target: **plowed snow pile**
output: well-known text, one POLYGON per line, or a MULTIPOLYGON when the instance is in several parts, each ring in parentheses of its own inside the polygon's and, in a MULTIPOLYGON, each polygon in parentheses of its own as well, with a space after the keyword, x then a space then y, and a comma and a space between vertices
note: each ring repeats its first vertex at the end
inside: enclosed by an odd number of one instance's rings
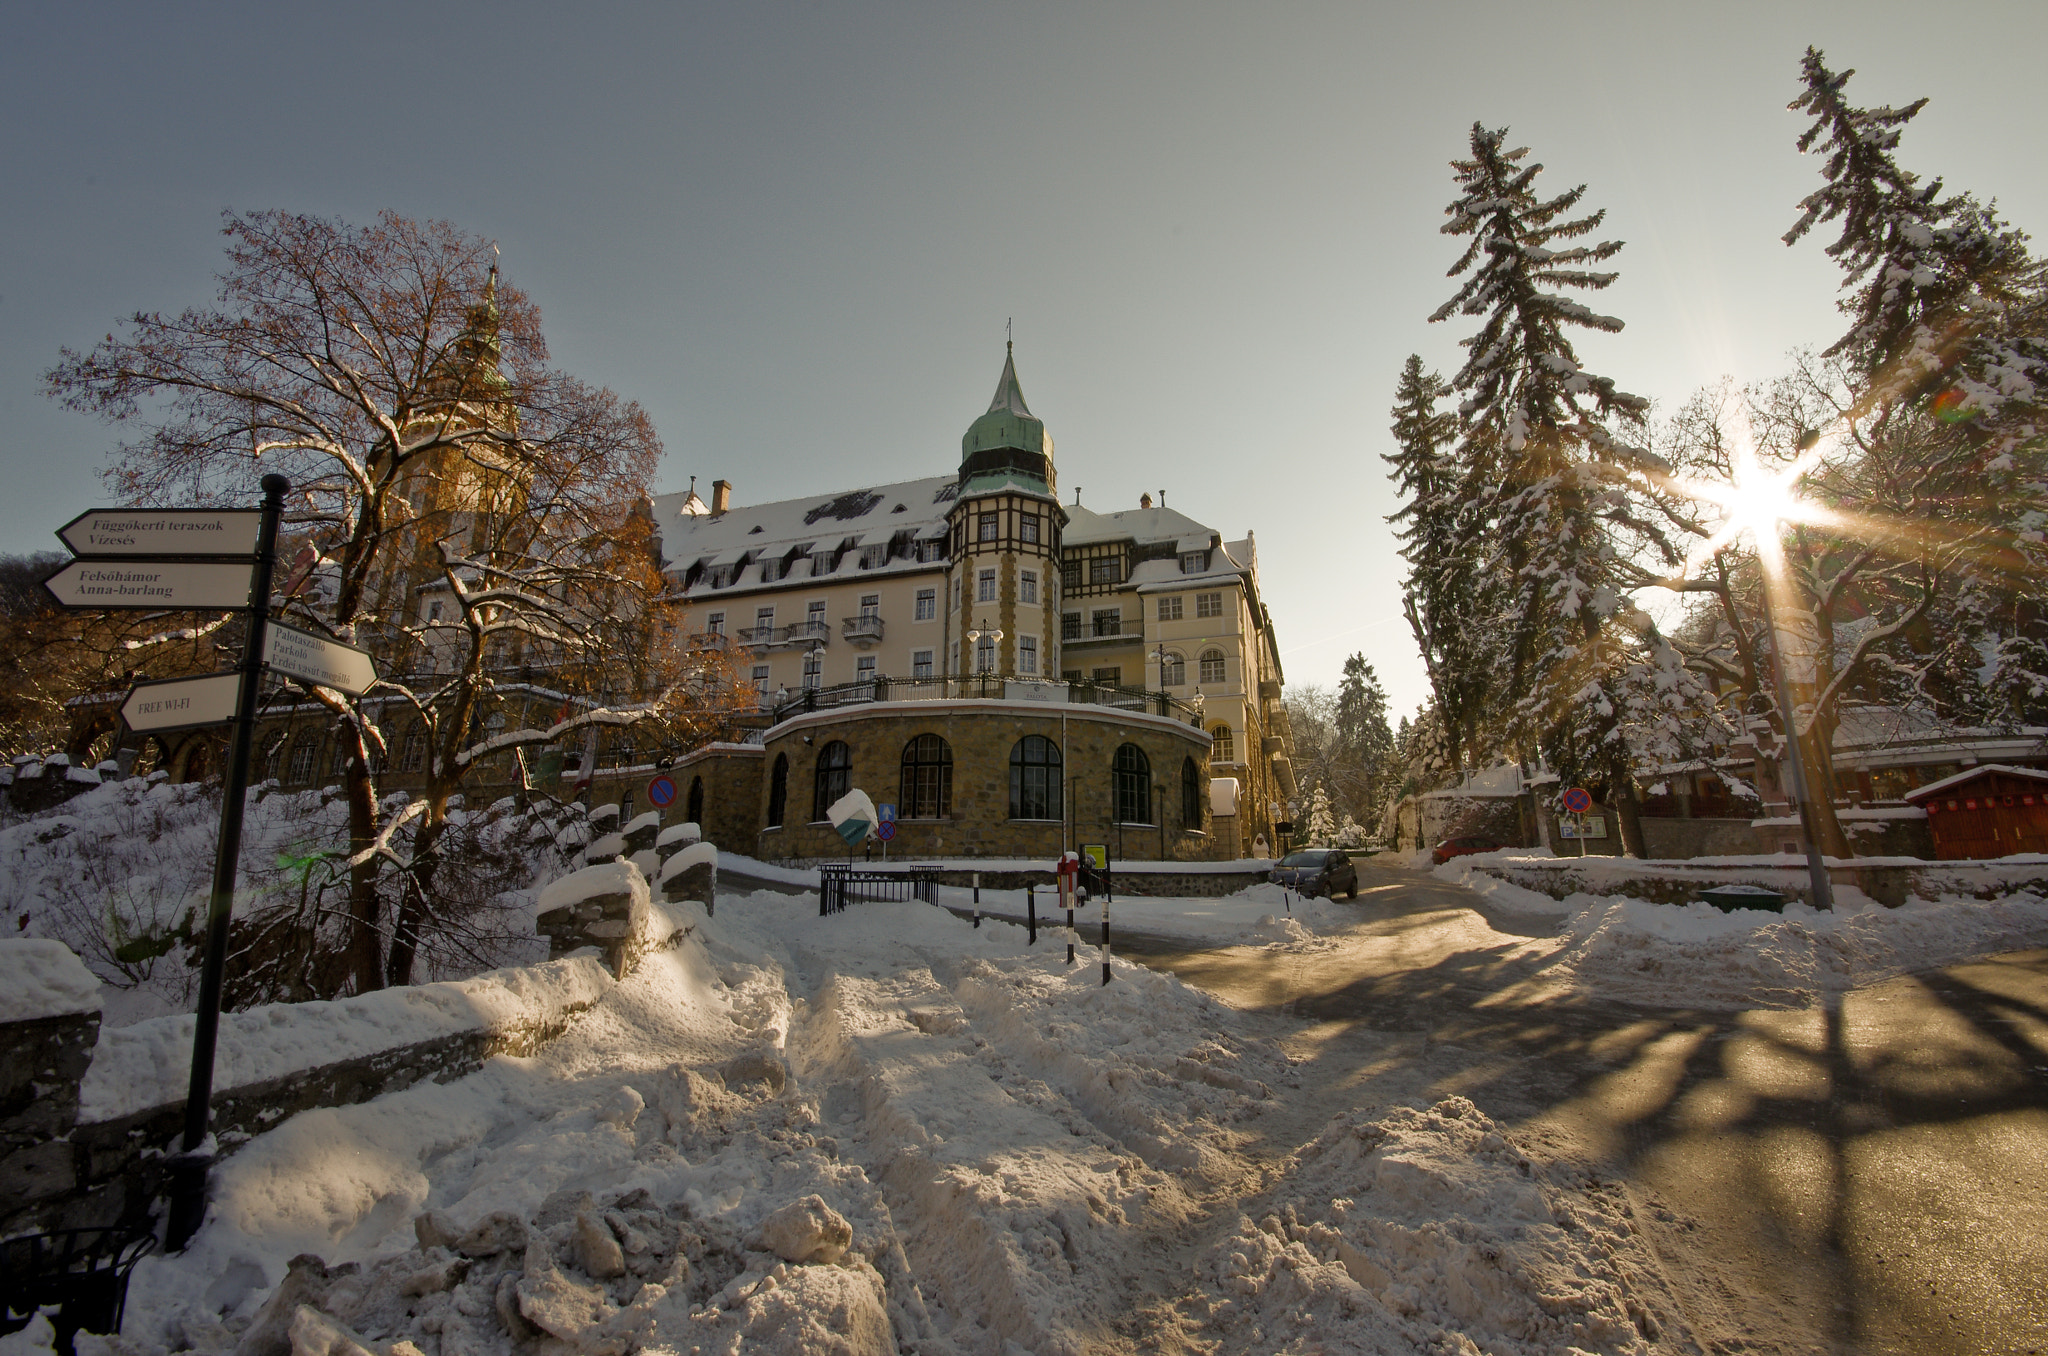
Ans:
POLYGON ((1659 1307, 1619 1198, 1598 1184, 1528 1160, 1467 1102, 1341 1116, 1301 1150, 1274 1140, 1303 1090, 1294 1064, 1245 1017, 1170 978, 1120 964, 1107 987, 1096 964, 1065 966, 1063 945, 1025 952, 1017 929, 971 926, 923 904, 866 904, 821 920, 814 901, 761 894, 676 911, 691 930, 676 951, 654 955, 534 1058, 500 1057, 470 1077, 293 1118, 222 1160, 209 1223, 186 1255, 145 1259, 131 1291, 124 1351, 278 1356, 627 1356, 635 1352, 1051 1353, 1118 1352, 1632 1353, 1656 1350, 1659 1307))

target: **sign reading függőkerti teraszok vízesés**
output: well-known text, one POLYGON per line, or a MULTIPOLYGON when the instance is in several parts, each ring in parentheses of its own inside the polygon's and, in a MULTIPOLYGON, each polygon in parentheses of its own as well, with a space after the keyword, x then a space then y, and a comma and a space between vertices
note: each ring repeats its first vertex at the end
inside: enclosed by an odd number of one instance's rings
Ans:
POLYGON ((256 549, 261 517, 260 510, 177 508, 169 509, 96 509, 87 511, 57 531, 60 538, 76 556, 252 556, 256 549))

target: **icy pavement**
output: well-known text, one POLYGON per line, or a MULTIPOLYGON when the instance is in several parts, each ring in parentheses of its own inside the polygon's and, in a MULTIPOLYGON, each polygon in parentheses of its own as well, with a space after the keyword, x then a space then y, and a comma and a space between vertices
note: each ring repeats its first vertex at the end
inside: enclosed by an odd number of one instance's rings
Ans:
POLYGON ((210 1221, 185 1256, 147 1259, 135 1275, 123 1348, 263 1356, 623 1356, 632 1352, 908 1352, 1008 1356, 1019 1351, 1644 1353, 1666 1349, 1670 1310, 1617 1193, 1573 1168, 1532 1156, 1463 1098, 1363 1111, 1310 1087, 1259 1023, 1162 974, 1119 965, 1112 985, 1045 942, 1028 955, 1015 928, 969 924, 922 904, 869 904, 820 920, 813 900, 766 894, 723 898, 675 952, 655 955, 536 1057, 498 1059, 468 1078, 296 1117, 223 1160, 210 1221))

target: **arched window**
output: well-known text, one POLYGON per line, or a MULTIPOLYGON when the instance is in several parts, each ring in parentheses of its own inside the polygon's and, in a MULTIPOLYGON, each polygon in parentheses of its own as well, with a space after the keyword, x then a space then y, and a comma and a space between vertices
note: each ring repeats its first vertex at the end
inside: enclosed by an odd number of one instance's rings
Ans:
POLYGON ((704 786, 702 776, 693 777, 686 803, 686 812, 688 821, 702 825, 704 806, 704 786))
POLYGON ((786 754, 778 754, 772 770, 766 821, 767 827, 778 828, 782 826, 785 818, 788 783, 789 760, 786 754))
POLYGON ((1160 686, 1165 687, 1179 686, 1185 684, 1185 660, 1180 654, 1169 651, 1164 654, 1160 663, 1160 686))
POLYGON ((1234 740, 1232 728, 1227 724, 1218 724, 1210 730, 1213 742, 1210 761, 1214 763, 1235 763, 1234 740))
POLYGON ((634 816, 635 806, 635 793, 630 787, 623 792, 620 804, 619 821, 622 826, 630 824, 634 816))
POLYGON ((938 734, 918 735, 905 746, 902 758, 898 817, 906 819, 928 819, 949 817, 953 766, 952 755, 947 741, 938 734))
POLYGON ((815 772, 813 822, 826 821, 829 808, 848 792, 850 784, 850 749, 843 741, 832 741, 819 751, 815 772))
POLYGON ((1204 684, 1222 685, 1226 680, 1225 657, 1222 651, 1215 649, 1203 651, 1199 661, 1199 681, 1204 684))
POLYGON ((1011 819, 1060 820, 1063 816, 1061 752, 1054 742, 1042 736, 1033 735, 1022 738, 1014 747, 1010 759, 1010 783, 1009 814, 1011 819))
POLYGON ((1183 831, 1200 830, 1203 820, 1201 798, 1200 775, 1192 757, 1185 757, 1181 775, 1182 817, 1183 831))
POLYGON ((1117 822, 1127 824, 1152 824, 1150 763, 1142 749, 1128 742, 1118 748, 1113 760, 1117 822))

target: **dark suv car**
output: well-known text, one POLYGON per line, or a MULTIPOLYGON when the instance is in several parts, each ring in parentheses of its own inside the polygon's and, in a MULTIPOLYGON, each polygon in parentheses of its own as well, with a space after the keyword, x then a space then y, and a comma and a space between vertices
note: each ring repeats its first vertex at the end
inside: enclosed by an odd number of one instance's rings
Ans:
POLYGON ((1352 899, 1357 898, 1358 878, 1356 866, 1344 850, 1332 848, 1311 848, 1289 852, 1268 875, 1271 882, 1294 888, 1305 896, 1334 898, 1341 893, 1352 899))

